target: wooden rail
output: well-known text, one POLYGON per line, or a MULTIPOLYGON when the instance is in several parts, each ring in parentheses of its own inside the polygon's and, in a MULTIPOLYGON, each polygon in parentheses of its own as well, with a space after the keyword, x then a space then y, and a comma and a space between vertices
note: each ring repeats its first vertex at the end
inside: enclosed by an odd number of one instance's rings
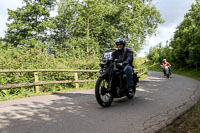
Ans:
MULTIPOLYGON (((65 80, 63 81, 43 81, 31 83, 27 83, 15 84, 4 85, 0 85, 0 90, 12 88, 22 87, 23 85, 23 87, 27 86, 25 87, 29 86, 33 86, 44 85, 51 84, 55 84, 60 83, 58 84, 63 83, 77 83, 90 82, 95 80, 75 80, 77 81, 73 80, 65 80)), ((36 87, 36 92, 39 91, 36 87)))
POLYGON ((78 72, 99 72, 99 70, 80 70, 64 69, 29 69, 23 70, 7 69, 0 69, 1 74, 2 73, 19 72, 34 72, 34 74, 35 82, 31 83, 12 84, 6 85, 0 85, 0 90, 12 88, 23 87, 31 86, 35 86, 35 91, 38 92, 39 92, 39 85, 53 84, 62 83, 76 83, 76 88, 79 88, 79 84, 77 83, 90 82, 95 81, 93 80, 78 80, 78 72), (55 81, 39 81, 38 72, 74 72, 74 79, 76 80, 71 80, 55 81))
MULTIPOLYGON (((79 88, 79 84, 78 83, 88 82, 92 82, 96 80, 78 80, 78 73, 81 72, 99 72, 99 70, 80 70, 64 69, 30 69, 22 70, 6 69, 0 69, 1 74, 2 73, 19 72, 33 72, 34 74, 34 76, 35 82, 31 83, 27 83, 13 84, 4 85, 0 85, 0 90, 8 89, 11 88, 24 87, 31 86, 35 86, 35 91, 38 92, 39 92, 39 85, 55 84, 66 83, 75 83, 76 88, 79 88), (38 72, 74 72, 74 80, 70 80, 56 81, 39 81, 38 72)), ((145 72, 144 70, 147 68, 137 68, 139 69, 134 69, 134 71, 138 71, 139 73, 138 77, 146 73, 145 72)))

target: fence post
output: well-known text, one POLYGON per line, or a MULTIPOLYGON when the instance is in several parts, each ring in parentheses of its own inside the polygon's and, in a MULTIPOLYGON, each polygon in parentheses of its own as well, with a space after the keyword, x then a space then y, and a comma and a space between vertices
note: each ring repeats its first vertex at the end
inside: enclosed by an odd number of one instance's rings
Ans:
MULTIPOLYGON (((34 72, 34 74, 35 82, 39 82, 38 73, 39 72, 34 72)), ((36 93, 39 92, 39 86, 35 86, 35 89, 36 93)))
MULTIPOLYGON (((76 71, 74 74, 75 81, 78 81, 78 73, 76 71)), ((79 89, 79 84, 77 83, 75 83, 76 89, 79 89)))

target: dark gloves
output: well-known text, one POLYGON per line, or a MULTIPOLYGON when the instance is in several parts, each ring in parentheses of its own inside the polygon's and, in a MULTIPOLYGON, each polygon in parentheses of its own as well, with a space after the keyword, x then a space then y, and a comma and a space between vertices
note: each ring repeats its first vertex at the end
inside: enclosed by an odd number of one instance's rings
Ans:
POLYGON ((128 65, 128 63, 129 62, 125 61, 121 64, 124 66, 128 65))

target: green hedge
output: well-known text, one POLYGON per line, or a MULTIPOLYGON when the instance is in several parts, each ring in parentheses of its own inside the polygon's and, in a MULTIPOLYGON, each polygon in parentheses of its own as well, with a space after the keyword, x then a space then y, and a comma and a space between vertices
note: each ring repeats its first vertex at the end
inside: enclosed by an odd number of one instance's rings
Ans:
MULTIPOLYGON (((65 55, 61 53, 60 56, 55 57, 54 55, 51 55, 44 52, 43 53, 41 49, 30 49, 10 48, 11 49, 1 47, 0 50, 0 69, 92 69, 100 69, 99 66, 99 57, 94 55, 80 58, 79 59, 75 57, 65 55)), ((18 83, 27 83, 34 82, 34 74, 31 72, 22 72, 20 73, 0 73, 0 84, 2 85, 18 83)), ((74 78, 74 73, 66 72, 39 72, 39 80, 42 81, 68 80, 73 80, 74 78)), ((24 87, 22 88, 18 88, 1 91, 0 95, 2 96, 11 95, 17 95, 24 92, 33 92, 34 88, 35 87, 24 87)), ((43 92, 55 91, 69 88, 73 88, 75 85, 71 83, 72 84, 63 84, 45 85, 41 87, 43 92)), ((80 73, 79 75, 79 79, 92 79, 96 78, 96 74, 94 73, 80 73)), ((89 86, 88 85, 87 83, 82 83, 81 82, 80 87, 84 87, 85 85, 89 86)))

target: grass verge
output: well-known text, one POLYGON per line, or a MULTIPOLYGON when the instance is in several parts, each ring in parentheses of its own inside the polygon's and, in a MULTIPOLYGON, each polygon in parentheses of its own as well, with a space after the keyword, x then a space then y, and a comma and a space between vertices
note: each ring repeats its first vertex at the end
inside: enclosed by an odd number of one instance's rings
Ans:
MULTIPOLYGON (((168 126, 159 131, 158 133, 200 133, 200 102, 197 103, 197 104, 184 114, 181 116, 176 119, 178 120, 176 120, 168 126)), ((181 69, 176 69, 172 68, 172 72, 175 74, 177 74, 194 78, 195 79, 200 81, 200 71, 195 70, 181 69)), ((162 70, 159 65, 154 65, 149 68, 149 70, 157 71, 161 72, 162 70)))

